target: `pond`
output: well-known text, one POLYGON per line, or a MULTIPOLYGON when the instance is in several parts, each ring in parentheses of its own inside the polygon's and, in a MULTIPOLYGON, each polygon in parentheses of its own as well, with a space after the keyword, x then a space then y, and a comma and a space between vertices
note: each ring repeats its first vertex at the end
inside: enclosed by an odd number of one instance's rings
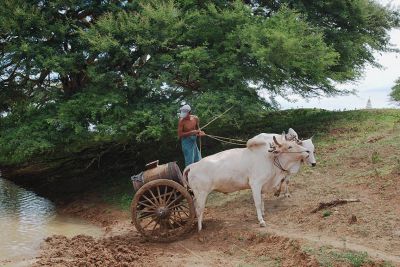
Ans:
POLYGON ((4 264, 17 266, 24 261, 30 260, 36 256, 39 250, 41 242, 47 237, 55 234, 70 237, 80 234, 85 234, 93 236, 101 236, 103 232, 101 228, 90 224, 78 219, 59 215, 54 204, 49 200, 38 195, 31 191, 22 188, 11 182, 0 177, 0 265, 4 264))

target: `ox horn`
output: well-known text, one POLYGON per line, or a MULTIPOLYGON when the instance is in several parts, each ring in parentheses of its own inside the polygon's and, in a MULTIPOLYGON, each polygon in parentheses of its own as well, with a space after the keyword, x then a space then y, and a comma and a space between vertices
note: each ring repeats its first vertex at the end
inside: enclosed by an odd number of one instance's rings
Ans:
POLYGON ((295 140, 298 145, 302 145, 303 141, 303 139, 298 140, 300 139, 295 139, 295 140))
POLYGON ((276 151, 276 149, 275 145, 274 145, 271 143, 269 144, 270 148, 268 151, 268 152, 272 152, 276 151))
POLYGON ((290 141, 288 138, 288 137, 285 132, 284 130, 282 133, 282 137, 283 135, 286 141, 290 141))
POLYGON ((279 144, 275 136, 273 136, 273 139, 274 143, 280 147, 281 147, 281 144, 279 144))

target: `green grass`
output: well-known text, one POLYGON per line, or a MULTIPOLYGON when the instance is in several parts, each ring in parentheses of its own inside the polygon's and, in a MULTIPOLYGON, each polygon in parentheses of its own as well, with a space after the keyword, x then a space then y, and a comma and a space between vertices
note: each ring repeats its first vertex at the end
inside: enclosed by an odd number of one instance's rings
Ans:
POLYGON ((370 262, 370 260, 368 258, 368 254, 365 252, 346 252, 344 253, 335 253, 335 257, 336 256, 338 260, 342 260, 347 262, 351 264, 351 265, 355 267, 359 267, 366 263, 370 262))
POLYGON ((326 218, 324 217, 328 217, 333 213, 329 210, 325 210, 322 214, 323 217, 326 218))
MULTIPOLYGON (((324 267, 328 267, 337 266, 337 263, 345 263, 349 264, 354 267, 360 267, 371 262, 370 258, 366 252, 344 251, 337 250, 330 247, 322 247, 315 249, 310 247, 306 247, 302 249, 307 253, 315 256, 320 264, 324 267)), ((391 265, 386 265, 387 267, 391 265)), ((387 264, 391 263, 386 263, 387 264)))
POLYGON ((112 177, 114 178, 107 179, 106 182, 98 186, 97 191, 101 195, 102 200, 118 209, 123 210, 129 211, 131 202, 134 195, 134 191, 130 179, 126 177, 112 177))

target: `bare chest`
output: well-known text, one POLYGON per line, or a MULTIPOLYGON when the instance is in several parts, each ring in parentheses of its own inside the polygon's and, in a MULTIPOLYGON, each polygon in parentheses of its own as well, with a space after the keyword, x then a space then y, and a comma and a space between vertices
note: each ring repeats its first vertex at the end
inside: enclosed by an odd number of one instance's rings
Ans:
POLYGON ((196 119, 192 118, 189 120, 183 120, 183 131, 186 132, 191 131, 196 129, 197 122, 196 119))

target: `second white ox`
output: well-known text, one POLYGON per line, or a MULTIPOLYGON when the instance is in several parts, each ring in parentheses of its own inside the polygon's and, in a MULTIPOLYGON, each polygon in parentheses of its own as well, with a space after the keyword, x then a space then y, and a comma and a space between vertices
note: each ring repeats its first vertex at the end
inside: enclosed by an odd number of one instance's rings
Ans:
POLYGON ((278 186, 281 181, 286 175, 279 166, 285 169, 289 169, 300 161, 308 157, 309 153, 305 148, 292 141, 287 141, 282 137, 283 141, 279 142, 273 137, 274 143, 260 142, 250 148, 240 148, 227 150, 204 158, 198 162, 190 165, 184 170, 185 177, 187 175, 189 185, 194 194, 198 224, 198 230, 202 230, 202 224, 203 214, 208 194, 212 191, 216 191, 224 193, 228 193, 251 188, 260 226, 265 228, 266 224, 263 217, 264 211, 262 197, 262 190, 278 186))
POLYGON ((298 135, 292 128, 289 128, 287 135, 282 135, 267 133, 262 133, 252 138, 247 141, 247 147, 250 148, 254 146, 257 146, 263 143, 268 142, 266 143, 273 142, 274 135, 280 143, 281 139, 292 141, 296 141, 300 145, 304 147, 309 153, 308 157, 304 160, 298 162, 298 164, 294 164, 291 168, 286 170, 286 176, 281 182, 278 189, 275 192, 275 196, 279 196, 281 192, 282 186, 285 181, 285 191, 284 195, 287 197, 290 197, 289 186, 290 179, 290 175, 296 174, 299 170, 302 162, 315 167, 317 162, 314 154, 315 148, 311 138, 304 140, 299 140, 298 135))

